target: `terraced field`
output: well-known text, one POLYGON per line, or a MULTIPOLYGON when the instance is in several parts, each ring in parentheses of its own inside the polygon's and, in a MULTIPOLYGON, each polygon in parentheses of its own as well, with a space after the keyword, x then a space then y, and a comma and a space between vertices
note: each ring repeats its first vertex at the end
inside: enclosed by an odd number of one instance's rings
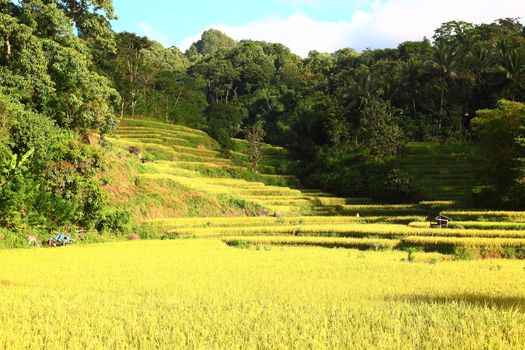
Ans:
POLYGON ((429 143, 419 142, 421 143, 413 142, 406 145, 406 155, 398 160, 400 167, 415 177, 427 197, 436 200, 448 200, 463 201, 468 197, 472 190, 477 183, 476 164, 472 153, 467 145, 461 144, 456 144, 440 145, 429 143))
POLYGON ((267 145, 263 149, 264 157, 257 174, 249 171, 249 160, 245 153, 247 146, 245 141, 234 139, 237 151, 221 152, 217 143, 204 132, 179 126, 149 121, 124 119, 115 136, 108 139, 114 146, 124 149, 135 147, 139 149, 144 163, 141 167, 141 173, 136 176, 140 179, 158 181, 165 180, 196 191, 201 191, 208 194, 227 194, 259 206, 267 210, 269 214, 294 215, 307 215, 313 213, 328 215, 338 214, 338 205, 346 203, 344 198, 335 199, 319 191, 301 191, 299 180, 293 176, 282 174, 290 162, 284 149, 267 145))
POLYGON ((433 189, 436 201, 426 201, 416 204, 377 204, 366 198, 338 198, 322 191, 301 188, 298 179, 285 173, 290 162, 284 149, 268 145, 264 146, 264 158, 258 173, 250 172, 246 152, 247 144, 241 140, 235 140, 235 151, 225 152, 204 132, 179 126, 150 121, 124 119, 111 143, 125 153, 131 147, 137 147, 143 162, 134 176, 134 183, 145 184, 142 190, 158 187, 181 188, 206 198, 225 198, 241 207, 252 208, 244 213, 222 211, 215 215, 202 215, 202 211, 189 211, 189 215, 166 215, 166 211, 142 216, 143 222, 161 233, 162 238, 209 238, 220 239, 227 244, 239 247, 256 247, 277 245, 316 246, 382 250, 388 249, 413 250, 451 254, 463 258, 486 257, 525 258, 525 213, 469 210, 461 205, 461 197, 473 186, 475 181, 469 169, 471 159, 462 145, 431 147, 427 144, 412 144, 408 146, 408 155, 399 162, 418 176, 427 187, 433 189), (454 219, 448 229, 433 229, 425 219, 430 214, 439 212, 454 219))
POLYGON ((244 142, 238 139, 235 153, 223 153, 215 142, 201 131, 144 120, 126 120, 111 141, 106 189, 113 203, 129 210, 142 224, 142 238, 167 239, 107 243, 102 245, 75 245, 59 249, 0 250, 0 349, 181 349, 525 349, 525 262, 515 258, 525 259, 525 212, 475 211, 443 196, 442 200, 408 204, 377 204, 366 198, 338 198, 329 194, 301 188, 297 179, 284 173, 290 163, 284 150, 266 145, 265 158, 257 175, 248 171, 244 142), (438 211, 454 219, 447 229, 431 229, 425 217, 438 211))

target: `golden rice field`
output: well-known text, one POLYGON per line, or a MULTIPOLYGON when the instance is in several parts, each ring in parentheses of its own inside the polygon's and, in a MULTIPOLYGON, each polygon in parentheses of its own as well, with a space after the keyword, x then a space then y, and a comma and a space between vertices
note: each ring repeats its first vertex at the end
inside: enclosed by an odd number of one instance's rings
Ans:
MULTIPOLYGON (((236 150, 225 154, 205 132, 153 121, 124 119, 115 136, 109 139, 115 149, 114 166, 106 189, 111 201, 130 211, 144 227, 143 238, 160 238, 173 240, 116 242, 48 249, 0 250, 0 349, 427 349, 525 349, 525 259, 525 240, 525 212, 481 211, 461 207, 449 192, 460 192, 466 186, 453 184, 455 162, 449 178, 444 178, 436 188, 438 201, 426 201, 415 204, 377 204, 366 198, 339 198, 318 190, 301 189, 295 176, 284 175, 288 162, 285 149, 264 145, 264 157, 258 174, 247 172, 246 141, 233 139, 236 150), (432 229, 425 218, 436 211, 453 218, 449 229, 432 229), (141 155, 130 155, 130 146, 138 147, 141 155)), ((409 168, 428 158, 429 149, 413 148, 404 165, 409 168)), ((435 165, 415 169, 432 181, 435 165)), ((126 237, 113 235, 108 240, 126 237)))
POLYGON ((406 253, 394 251, 381 252, 318 248, 273 247, 266 249, 238 249, 229 247, 218 240, 141 241, 69 247, 58 249, 0 250, 0 347, 4 349, 104 349, 150 348, 169 349, 188 348, 203 349, 525 349, 525 262, 516 260, 446 261, 435 254, 417 253, 415 262, 405 262, 406 253))

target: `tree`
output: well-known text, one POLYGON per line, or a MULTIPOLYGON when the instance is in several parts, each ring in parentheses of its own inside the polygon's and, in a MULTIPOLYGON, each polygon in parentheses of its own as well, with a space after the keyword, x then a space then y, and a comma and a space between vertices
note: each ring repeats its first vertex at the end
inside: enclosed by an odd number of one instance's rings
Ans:
POLYGON ((525 104, 503 100, 498 103, 497 109, 490 109, 478 111, 476 117, 473 122, 477 132, 479 157, 482 161, 480 167, 480 175, 486 186, 485 191, 490 192, 489 198, 493 205, 497 204, 503 206, 525 210, 525 196, 518 196, 525 193, 523 157, 524 151, 523 139, 525 135, 525 104))
POLYGON ((262 158, 262 151, 264 136, 265 138, 264 124, 262 121, 258 121, 253 125, 247 128, 245 132, 246 136, 245 137, 248 144, 248 155, 250 159, 251 167, 252 171, 257 174, 258 170, 259 164, 262 158))
POLYGON ((411 58, 404 63, 401 69, 401 74, 400 81, 401 85, 407 93, 410 104, 410 108, 413 116, 415 117, 418 111, 417 104, 417 99, 423 73, 424 65, 422 61, 415 58, 411 58))
POLYGON ((371 98, 366 100, 362 109, 360 123, 361 123, 360 134, 361 144, 370 151, 371 155, 377 158, 382 158, 394 156, 398 153, 399 149, 404 145, 404 136, 402 131, 396 122, 398 116, 399 110, 392 107, 390 103, 376 96, 372 96, 371 98))
POLYGON ((105 202, 96 175, 101 169, 100 156, 96 149, 81 142, 88 129, 99 129, 102 134, 116 124, 113 109, 120 97, 107 78, 99 74, 93 60, 96 55, 94 45, 108 58, 113 34, 110 29, 108 20, 113 18, 111 0, 80 1, 36 0, 8 1, 0 0, 0 121, 0 226, 22 231, 32 227, 54 229, 70 224, 90 229, 98 219, 105 202))
POLYGON ((145 69, 144 59, 146 50, 150 48, 153 43, 145 37, 141 37, 131 33, 125 32, 117 34, 117 51, 115 73, 116 83, 123 96, 121 107, 121 115, 125 114, 127 101, 131 115, 135 116, 136 107, 138 102, 143 95, 144 89, 149 77, 145 69))
POLYGON ((521 99, 525 97, 525 47, 513 47, 503 40, 498 46, 498 53, 500 56, 498 67, 499 71, 503 74, 509 85, 508 88, 510 98, 513 100, 521 99))
POLYGON ((116 49, 115 34, 111 28, 111 21, 116 19, 112 0, 54 0, 58 6, 73 22, 79 37, 83 39, 89 48, 95 64, 100 66, 105 64, 105 60, 107 59, 108 53, 114 53, 116 49))
POLYGON ((222 49, 228 49, 233 48, 237 46, 237 42, 222 32, 214 29, 211 29, 204 32, 203 33, 200 40, 192 44, 186 53, 189 58, 194 58, 200 55, 205 55, 212 54, 222 49))
POLYGON ((439 80, 438 84, 440 93, 439 101, 438 120, 438 124, 437 128, 440 133, 441 131, 445 114, 445 95, 450 86, 450 85, 457 75, 457 59, 458 52, 456 47, 446 41, 442 40, 437 42, 435 46, 434 57, 432 65, 436 71, 439 80))
MULTIPOLYGON (((52 118, 61 126, 71 129, 97 128, 111 121, 113 114, 113 104, 118 101, 119 97, 106 78, 96 72, 88 46, 85 40, 75 34, 68 12, 58 2, 44 2, 36 0, 28 0, 17 2, 11 2, 6 6, 1 6, 0 19, 0 37, 2 41, 0 47, 4 47, 0 61, 6 63, 0 67, 0 87, 3 92, 15 98, 22 103, 52 118)), ((87 15, 93 13, 91 8, 85 10, 87 15)))
POLYGON ((246 117, 245 110, 236 103, 228 103, 221 102, 217 103, 211 103, 206 110, 206 114, 208 121, 208 130, 211 136, 215 138, 223 147, 227 149, 232 148, 233 144, 231 138, 241 131, 241 127, 242 123, 246 117))

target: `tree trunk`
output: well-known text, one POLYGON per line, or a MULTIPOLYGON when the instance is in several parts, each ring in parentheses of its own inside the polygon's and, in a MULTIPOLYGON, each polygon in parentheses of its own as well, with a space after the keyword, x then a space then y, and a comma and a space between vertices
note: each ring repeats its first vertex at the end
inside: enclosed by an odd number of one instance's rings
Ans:
POLYGON ((5 63, 6 65, 9 64, 11 58, 12 50, 10 40, 10 35, 8 34, 4 34, 3 37, 4 45, 5 63))
POLYGON ((131 114, 133 118, 135 115, 135 108, 138 101, 138 99, 135 92, 132 92, 131 95, 131 99, 130 103, 131 107, 131 114))
POLYGON ((412 93, 412 104, 414 116, 415 118, 417 114, 416 102, 415 95, 416 94, 412 93))
POLYGON ((440 108, 438 124, 438 130, 441 130, 442 126, 443 117, 444 109, 444 102, 445 86, 445 82, 444 77, 442 80, 441 89, 440 108))
MULTIPOLYGON (((184 91, 184 90, 182 87, 181 90, 178 95, 176 99, 175 103, 173 107, 173 111, 174 110, 176 109, 179 102, 184 91)), ((166 122, 168 117, 168 115, 167 117, 168 113, 168 106, 166 109, 166 122)))

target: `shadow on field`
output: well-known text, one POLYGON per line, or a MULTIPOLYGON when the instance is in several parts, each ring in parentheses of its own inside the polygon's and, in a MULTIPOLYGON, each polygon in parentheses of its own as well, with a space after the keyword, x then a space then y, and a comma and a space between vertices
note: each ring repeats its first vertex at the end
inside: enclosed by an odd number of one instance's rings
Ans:
POLYGON ((491 296, 479 294, 455 294, 457 295, 438 296, 416 295, 406 295, 395 297, 387 297, 387 301, 397 301, 415 303, 442 304, 442 305, 453 304, 466 304, 474 306, 494 308, 505 309, 511 309, 525 311, 525 297, 505 297, 491 296))

